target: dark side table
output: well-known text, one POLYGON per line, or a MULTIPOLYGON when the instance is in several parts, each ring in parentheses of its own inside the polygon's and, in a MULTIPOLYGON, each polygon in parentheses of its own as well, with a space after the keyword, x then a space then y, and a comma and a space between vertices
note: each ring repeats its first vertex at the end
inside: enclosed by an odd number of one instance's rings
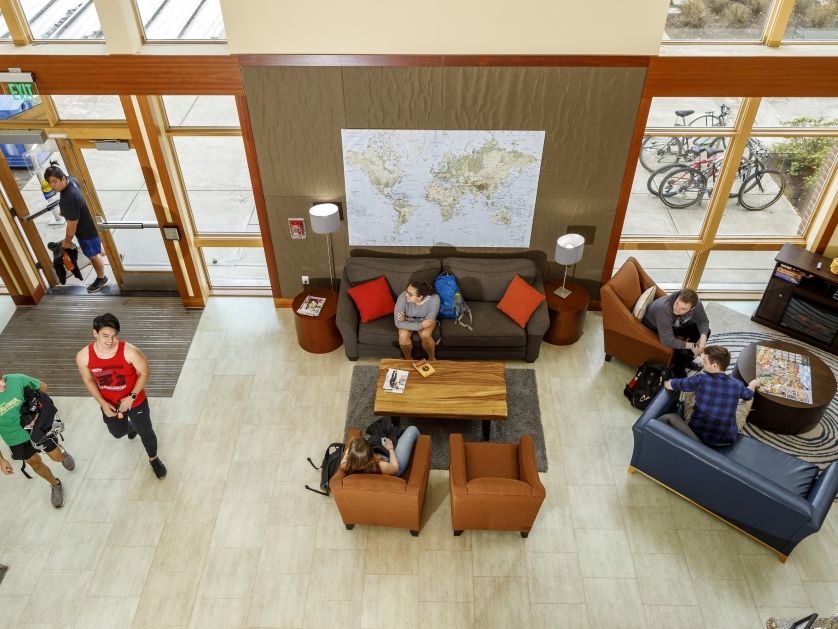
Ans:
POLYGON ((818 357, 803 347, 787 341, 767 339, 750 344, 741 351, 734 366, 733 375, 746 383, 750 382, 756 375, 756 347, 760 345, 803 355, 808 357, 811 371, 812 403, 810 404, 764 393, 760 387, 755 394, 751 412, 748 417, 749 422, 763 429, 780 434, 800 434, 811 430, 817 426, 836 393, 838 385, 830 368, 818 357))
POLYGON ((337 293, 327 288, 309 288, 300 293, 293 298, 292 306, 298 343, 302 349, 308 352, 319 354, 333 351, 342 345, 342 338, 336 325, 336 314, 338 297, 337 293), (326 300, 318 316, 314 317, 298 314, 297 310, 308 296, 324 297, 326 300))
POLYGON ((544 285, 550 320, 550 325, 543 340, 548 343, 556 345, 567 345, 575 343, 583 335, 585 318, 590 301, 588 293, 581 285, 571 282, 565 283, 565 288, 572 291, 564 300, 553 293, 561 284, 545 281, 544 285))

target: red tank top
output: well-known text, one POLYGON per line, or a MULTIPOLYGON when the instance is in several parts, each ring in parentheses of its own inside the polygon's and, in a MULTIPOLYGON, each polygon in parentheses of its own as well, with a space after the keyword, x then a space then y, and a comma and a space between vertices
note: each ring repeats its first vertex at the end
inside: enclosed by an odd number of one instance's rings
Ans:
MULTIPOLYGON (((96 354, 93 343, 89 344, 88 367, 92 374, 103 399, 114 405, 118 404, 120 400, 131 393, 137 380, 137 371, 126 359, 124 354, 125 346, 125 341, 119 341, 117 351, 113 357, 105 359, 101 358, 96 354)), ((146 396, 143 389, 138 395, 131 408, 135 407, 145 401, 146 396)))

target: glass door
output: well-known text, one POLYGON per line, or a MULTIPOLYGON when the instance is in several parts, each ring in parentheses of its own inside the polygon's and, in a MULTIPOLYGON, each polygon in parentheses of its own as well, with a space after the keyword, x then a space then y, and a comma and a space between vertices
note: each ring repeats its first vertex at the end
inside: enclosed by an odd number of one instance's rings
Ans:
POLYGON ((136 152, 127 141, 104 143, 106 149, 97 148, 91 141, 73 140, 72 144, 75 166, 83 181, 89 207, 95 216, 103 243, 107 242, 106 248, 112 251, 109 264, 120 277, 119 284, 128 288, 169 289, 175 287, 172 270, 136 152))

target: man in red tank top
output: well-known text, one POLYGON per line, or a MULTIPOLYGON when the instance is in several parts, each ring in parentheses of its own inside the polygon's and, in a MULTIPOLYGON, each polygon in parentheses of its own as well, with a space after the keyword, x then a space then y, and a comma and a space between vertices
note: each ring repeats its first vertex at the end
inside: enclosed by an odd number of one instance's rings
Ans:
POLYGON ((76 357, 76 362, 85 385, 88 390, 101 407, 104 421, 110 433, 118 439, 126 435, 132 440, 139 434, 155 475, 162 480, 166 475, 166 468, 157 455, 157 438, 152 426, 149 407, 143 387, 149 378, 148 364, 144 355, 135 345, 117 339, 120 329, 119 320, 109 312, 95 318, 93 324, 94 342, 79 351, 76 357))

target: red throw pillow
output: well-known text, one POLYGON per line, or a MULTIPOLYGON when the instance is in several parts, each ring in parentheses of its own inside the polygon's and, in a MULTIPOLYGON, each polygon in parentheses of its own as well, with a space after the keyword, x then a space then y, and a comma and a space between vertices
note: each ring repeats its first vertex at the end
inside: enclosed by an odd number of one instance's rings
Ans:
POLYGON ((540 303, 546 299, 545 295, 534 288, 517 274, 508 287, 505 294, 496 307, 517 323, 520 327, 524 328, 533 313, 540 303))
POLYGON ((393 315, 395 304, 389 284, 385 276, 381 276, 373 280, 349 288, 347 292, 355 303, 359 311, 362 323, 366 323, 388 315, 393 315))

